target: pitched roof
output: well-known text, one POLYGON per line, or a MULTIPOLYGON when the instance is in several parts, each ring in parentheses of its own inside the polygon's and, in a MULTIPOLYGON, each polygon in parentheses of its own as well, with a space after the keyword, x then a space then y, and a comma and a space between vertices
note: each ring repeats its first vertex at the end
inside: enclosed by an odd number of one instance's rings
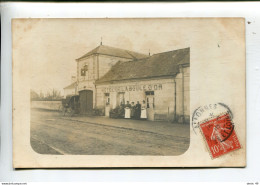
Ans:
POLYGON ((87 53, 81 57, 76 60, 82 59, 91 55, 96 54, 101 54, 105 55, 114 56, 118 57, 125 58, 133 60, 141 59, 147 57, 147 55, 140 53, 132 51, 116 48, 108 46, 102 45, 99 46, 87 53))
POLYGON ((126 80, 131 79, 145 78, 165 76, 173 76, 179 73, 179 65, 190 64, 190 48, 181 49, 162 53, 155 54, 151 56, 137 61, 121 62, 120 61, 113 66, 110 71, 98 80, 96 82, 97 84, 109 82, 114 81, 126 80))
POLYGON ((72 89, 76 87, 77 86, 77 82, 75 82, 63 88, 64 89, 72 89))

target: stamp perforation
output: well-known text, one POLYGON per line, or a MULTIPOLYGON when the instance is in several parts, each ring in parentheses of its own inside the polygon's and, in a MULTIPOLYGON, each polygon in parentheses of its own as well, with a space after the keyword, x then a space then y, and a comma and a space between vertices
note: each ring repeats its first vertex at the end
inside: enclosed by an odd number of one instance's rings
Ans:
MULTIPOLYGON (((213 119, 215 119, 219 117, 224 116, 226 114, 230 114, 227 112, 223 112, 215 116, 208 118, 205 119, 199 122, 198 123, 199 126, 201 124, 207 122, 213 119)), ((233 122, 232 121, 232 123, 233 123, 233 122)))
POLYGON ((209 118, 204 119, 198 122, 196 122, 196 126, 198 126, 201 134, 206 145, 206 147, 209 152, 211 159, 215 159, 232 151, 234 151, 241 148, 241 145, 235 131, 233 122, 232 117, 229 110, 227 110, 209 118))

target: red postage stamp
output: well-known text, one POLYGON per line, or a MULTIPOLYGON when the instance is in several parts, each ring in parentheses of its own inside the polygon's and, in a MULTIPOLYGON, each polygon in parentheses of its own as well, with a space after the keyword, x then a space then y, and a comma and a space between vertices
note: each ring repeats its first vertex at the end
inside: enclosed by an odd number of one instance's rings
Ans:
POLYGON ((203 135, 206 141, 212 157, 213 159, 230 152, 235 150, 241 148, 241 146, 235 132, 234 128, 234 124, 233 124, 229 114, 225 112, 225 114, 204 122, 200 124, 200 128, 203 135))

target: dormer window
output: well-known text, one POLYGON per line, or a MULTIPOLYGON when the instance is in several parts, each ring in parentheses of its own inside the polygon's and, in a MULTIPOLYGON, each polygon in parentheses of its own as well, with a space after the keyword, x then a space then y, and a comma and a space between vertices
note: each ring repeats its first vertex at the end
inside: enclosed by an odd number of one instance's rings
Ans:
POLYGON ((86 72, 88 71, 88 65, 84 65, 81 69, 81 76, 86 76, 86 72))

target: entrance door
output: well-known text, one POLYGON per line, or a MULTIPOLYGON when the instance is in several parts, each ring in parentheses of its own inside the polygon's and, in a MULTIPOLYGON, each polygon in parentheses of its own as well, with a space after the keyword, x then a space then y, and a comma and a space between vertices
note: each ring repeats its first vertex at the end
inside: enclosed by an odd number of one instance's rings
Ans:
POLYGON ((105 93, 104 98, 105 96, 104 100, 105 98, 105 116, 109 117, 107 116, 109 116, 110 108, 110 94, 109 93, 105 93))
POLYGON ((80 113, 83 114, 91 114, 93 109, 93 91, 89 90, 82 90, 84 91, 79 91, 80 103, 80 113))
POLYGON ((146 96, 147 116, 148 120, 154 120, 154 91, 148 91, 146 92, 146 96))

